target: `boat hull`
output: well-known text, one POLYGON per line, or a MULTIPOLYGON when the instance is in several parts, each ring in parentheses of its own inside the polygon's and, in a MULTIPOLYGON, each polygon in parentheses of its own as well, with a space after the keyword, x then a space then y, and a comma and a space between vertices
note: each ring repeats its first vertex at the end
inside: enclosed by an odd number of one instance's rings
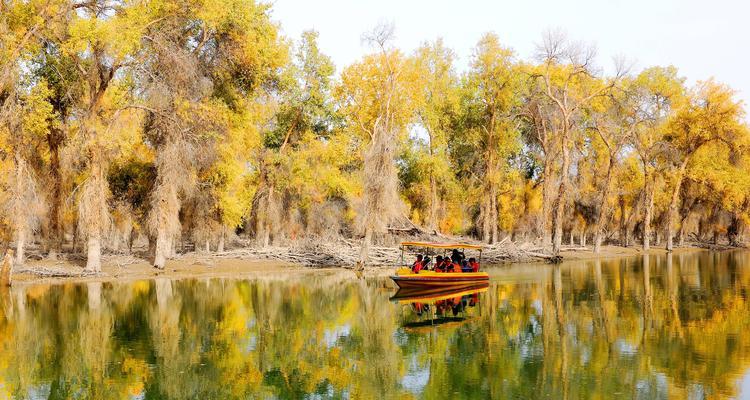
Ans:
POLYGON ((409 274, 397 274, 390 277, 399 288, 426 288, 449 287, 474 286, 489 282, 489 275, 485 272, 457 273, 436 273, 431 271, 427 273, 409 274))

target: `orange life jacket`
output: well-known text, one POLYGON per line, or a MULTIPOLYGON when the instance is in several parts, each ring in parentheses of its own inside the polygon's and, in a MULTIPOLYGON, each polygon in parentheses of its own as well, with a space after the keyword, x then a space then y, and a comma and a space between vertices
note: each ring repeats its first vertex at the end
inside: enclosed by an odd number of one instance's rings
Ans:
POLYGON ((452 263, 452 272, 456 272, 458 273, 462 272, 461 266, 457 263, 452 263))

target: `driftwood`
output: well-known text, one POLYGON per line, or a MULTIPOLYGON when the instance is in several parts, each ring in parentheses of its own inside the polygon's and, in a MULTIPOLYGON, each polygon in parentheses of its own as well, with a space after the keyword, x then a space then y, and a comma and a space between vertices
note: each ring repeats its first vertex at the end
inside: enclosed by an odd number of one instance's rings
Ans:
POLYGON ((78 277, 97 276, 96 272, 87 271, 82 269, 72 270, 67 268, 55 267, 27 266, 18 270, 17 273, 27 273, 42 277, 78 277))
POLYGON ((0 268, 0 287, 6 287, 11 286, 12 282, 12 278, 13 266, 14 263, 13 258, 13 249, 8 249, 2 262, 2 266, 0 268))
MULTIPOLYGON (((236 249, 214 255, 225 258, 242 258, 274 260, 283 262, 315 267, 340 266, 355 267, 359 259, 360 243, 350 240, 342 240, 332 243, 308 242, 294 246, 286 247, 271 246, 263 248, 251 247, 236 249)), ((485 246, 482 253, 482 263, 487 264, 494 264, 510 262, 555 261, 555 257, 544 253, 541 248, 527 249, 508 243, 501 245, 493 245, 485 246)), ((369 253, 368 266, 383 267, 391 267, 398 264, 401 260, 401 249, 397 246, 390 247, 372 246, 369 253)), ((412 258, 412 253, 407 256, 412 258)))

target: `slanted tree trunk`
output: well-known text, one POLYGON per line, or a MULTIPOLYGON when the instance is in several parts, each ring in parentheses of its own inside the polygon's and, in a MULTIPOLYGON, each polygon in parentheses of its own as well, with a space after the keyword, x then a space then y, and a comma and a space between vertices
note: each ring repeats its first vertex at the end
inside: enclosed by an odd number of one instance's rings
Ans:
POLYGON ((12 282, 13 260, 13 249, 8 249, 5 255, 0 268, 0 287, 6 287, 11 286, 12 282))
POLYGON ((673 189, 668 212, 667 230, 666 232, 667 236, 666 249, 669 252, 673 251, 673 236, 674 224, 677 217, 678 209, 679 196, 687 164, 690 158, 686 156, 680 166, 673 189))

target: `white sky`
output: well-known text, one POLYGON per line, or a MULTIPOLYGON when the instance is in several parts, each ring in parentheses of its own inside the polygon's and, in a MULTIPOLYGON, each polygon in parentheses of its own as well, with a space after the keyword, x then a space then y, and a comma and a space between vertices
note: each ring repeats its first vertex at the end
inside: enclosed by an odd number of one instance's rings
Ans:
POLYGON ((465 70, 472 49, 482 34, 489 31, 495 32, 504 44, 514 49, 521 58, 530 59, 545 29, 560 28, 567 32, 569 38, 595 44, 598 50, 598 65, 611 70, 613 56, 623 56, 635 63, 636 70, 655 65, 675 65, 690 83, 712 77, 733 87, 748 108, 750 97, 750 0, 533 0, 497 1, 466 0, 462 1, 424 0, 272 0, 272 18, 280 23, 285 34, 296 41, 303 30, 314 29, 320 33, 321 50, 333 58, 338 72, 370 50, 360 42, 361 33, 371 30, 379 21, 394 22, 396 29, 396 45, 408 54, 422 42, 441 37, 458 55, 458 71, 465 70))

